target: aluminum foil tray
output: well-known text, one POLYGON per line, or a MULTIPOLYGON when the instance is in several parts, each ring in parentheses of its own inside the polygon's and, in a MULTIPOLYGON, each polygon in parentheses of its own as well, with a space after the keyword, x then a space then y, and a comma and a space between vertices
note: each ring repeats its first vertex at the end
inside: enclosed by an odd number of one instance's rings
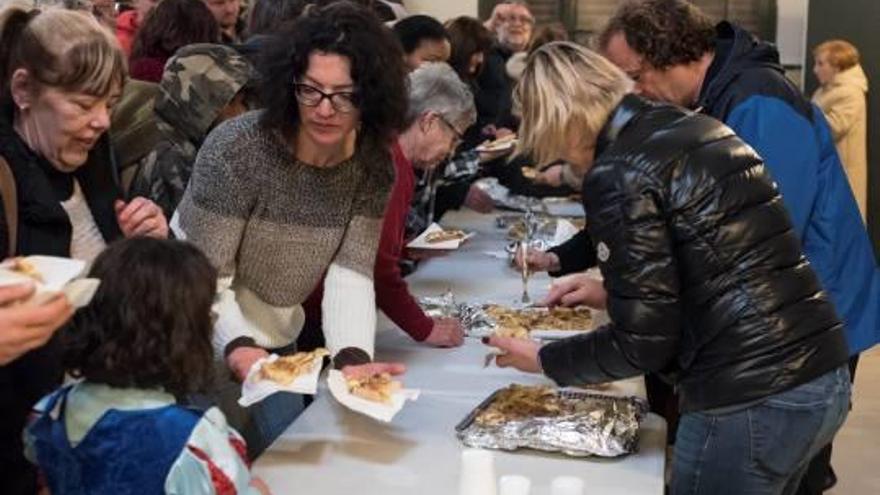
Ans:
POLYGON ((644 400, 636 397, 617 397, 563 389, 555 391, 566 406, 566 411, 558 415, 542 417, 538 416, 512 420, 490 425, 482 425, 476 420, 507 388, 495 392, 465 417, 455 428, 457 436, 464 444, 471 447, 497 449, 510 451, 523 448, 562 453, 569 456, 580 457, 594 456, 605 457, 616 457, 636 452, 638 447, 640 424, 648 409, 644 400))

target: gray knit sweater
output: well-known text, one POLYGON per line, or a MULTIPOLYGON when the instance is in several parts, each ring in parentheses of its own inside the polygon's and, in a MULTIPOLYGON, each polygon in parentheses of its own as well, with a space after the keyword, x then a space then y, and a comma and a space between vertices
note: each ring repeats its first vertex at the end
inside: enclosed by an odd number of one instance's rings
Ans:
POLYGON ((190 183, 171 224, 177 233, 199 246, 220 271, 220 296, 215 309, 219 314, 214 343, 219 350, 236 337, 251 336, 262 346, 277 347, 292 343, 301 329, 303 317, 301 305, 327 271, 323 307, 326 337, 332 352, 348 346, 362 347, 372 355, 375 315, 372 275, 384 210, 394 178, 391 157, 385 149, 359 145, 354 157, 332 168, 319 168, 295 160, 278 133, 259 126, 259 112, 252 112, 222 124, 208 136, 197 157, 190 183))

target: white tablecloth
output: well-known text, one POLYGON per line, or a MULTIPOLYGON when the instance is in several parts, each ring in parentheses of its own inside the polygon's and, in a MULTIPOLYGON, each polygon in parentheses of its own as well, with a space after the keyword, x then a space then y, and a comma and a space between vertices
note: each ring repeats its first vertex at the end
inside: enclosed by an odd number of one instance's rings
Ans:
MULTIPOLYGON (((456 495, 461 449, 453 428, 472 409, 495 390, 513 383, 542 384, 550 382, 541 376, 482 366, 486 348, 478 341, 470 338, 458 349, 434 349, 414 342, 385 320, 377 340, 377 358, 384 361, 402 361, 409 367, 404 379, 406 387, 422 389, 420 400, 408 404, 390 424, 383 424, 344 409, 324 392, 254 464, 254 473, 264 479, 276 494, 313 493, 324 495, 376 494, 387 495, 456 495)), ((586 480, 587 493, 616 494, 663 494, 666 422, 651 413, 643 423, 639 453, 618 459, 573 459, 560 455, 530 451, 496 452, 496 474, 523 474, 533 479, 532 495, 548 495, 550 482, 555 476, 572 475, 586 480)), ((462 248, 448 256, 424 262, 408 281, 416 295, 438 295, 451 287, 459 301, 518 302, 521 289, 519 274, 503 262, 484 253, 504 249, 503 231, 494 227, 494 216, 455 211, 444 218, 443 226, 463 228, 478 234, 462 248)), ((645 395, 641 378, 615 383, 610 393, 645 395)), ((534 277, 529 286, 533 298, 544 295, 550 280, 545 274, 534 277)))

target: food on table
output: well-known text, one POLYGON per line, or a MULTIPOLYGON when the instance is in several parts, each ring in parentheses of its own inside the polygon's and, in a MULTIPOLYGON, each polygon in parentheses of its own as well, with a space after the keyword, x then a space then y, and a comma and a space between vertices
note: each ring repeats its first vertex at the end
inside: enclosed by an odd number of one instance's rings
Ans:
POLYGON ((34 264, 25 258, 23 257, 17 257, 12 260, 11 270, 18 273, 26 276, 40 283, 45 283, 45 279, 34 264))
POLYGON ((513 145, 517 139, 516 134, 509 134, 492 141, 487 141, 483 143, 478 147, 478 151, 489 152, 505 150, 513 145))
POLYGON ((545 386, 525 386, 513 384, 497 393, 491 403, 475 417, 475 423, 484 426, 492 426, 510 421, 538 417, 556 417, 568 412, 571 406, 564 401, 553 388, 545 386))
POLYGON ((460 230, 442 230, 428 233, 425 239, 427 243, 431 244, 455 240, 460 240, 466 238, 466 233, 460 230))
POLYGON ((523 326, 512 325, 510 326, 498 326, 493 333, 494 336, 510 338, 525 339, 529 338, 529 334, 527 328, 523 326))
POLYGON ((358 397, 375 402, 387 404, 391 403, 391 399, 393 394, 402 388, 401 382, 392 380, 390 373, 381 373, 362 378, 349 378, 346 380, 350 393, 358 397))
POLYGON ((556 307, 549 309, 542 308, 524 309, 519 310, 497 305, 487 305, 484 309, 486 314, 495 321, 498 328, 523 328, 528 331, 539 330, 587 330, 592 328, 592 314, 589 308, 585 307, 570 308, 556 307))
MULTIPOLYGON (((535 220, 536 224, 534 234, 536 238, 551 239, 556 231, 558 220, 555 218, 538 216, 535 220)), ((519 241, 526 239, 526 226, 524 220, 520 218, 509 223, 507 234, 508 239, 519 241)))
POLYGON ((526 228, 524 222, 521 221, 516 223, 512 224, 508 230, 508 238, 514 240, 520 241, 525 239, 526 235, 526 228))
POLYGON ((272 362, 267 362, 262 365, 259 374, 260 379, 270 380, 284 385, 288 385, 301 376, 311 373, 314 369, 317 359, 329 355, 328 349, 319 348, 309 352, 299 352, 293 355, 280 357, 276 360, 272 362))

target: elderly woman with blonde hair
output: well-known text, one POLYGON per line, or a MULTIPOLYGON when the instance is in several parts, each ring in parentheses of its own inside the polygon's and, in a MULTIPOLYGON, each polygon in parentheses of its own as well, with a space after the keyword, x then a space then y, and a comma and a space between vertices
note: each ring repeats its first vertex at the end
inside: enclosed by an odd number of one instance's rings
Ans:
POLYGON ((857 49, 847 41, 835 39, 821 43, 813 51, 815 61, 813 71, 821 85, 812 96, 813 102, 821 108, 827 119, 839 154, 858 205, 862 218, 866 220, 867 184, 867 152, 866 148, 867 122, 866 94, 868 90, 868 80, 859 62, 859 54, 857 49))
POLYGON ((832 438, 846 417, 850 391, 846 345, 842 325, 803 254, 785 209, 761 158, 727 127, 712 118, 669 105, 655 104, 629 93, 631 83, 625 74, 599 55, 572 43, 558 42, 541 47, 530 57, 515 95, 522 109, 520 152, 531 152, 541 164, 562 157, 584 175, 583 196, 591 247, 605 282, 592 290, 602 292, 611 322, 592 332, 544 345, 533 341, 491 337, 487 343, 504 351, 497 364, 545 374, 563 386, 608 382, 647 373, 659 373, 678 387, 683 415, 676 437, 672 494, 747 493, 792 493, 813 455, 832 438))

